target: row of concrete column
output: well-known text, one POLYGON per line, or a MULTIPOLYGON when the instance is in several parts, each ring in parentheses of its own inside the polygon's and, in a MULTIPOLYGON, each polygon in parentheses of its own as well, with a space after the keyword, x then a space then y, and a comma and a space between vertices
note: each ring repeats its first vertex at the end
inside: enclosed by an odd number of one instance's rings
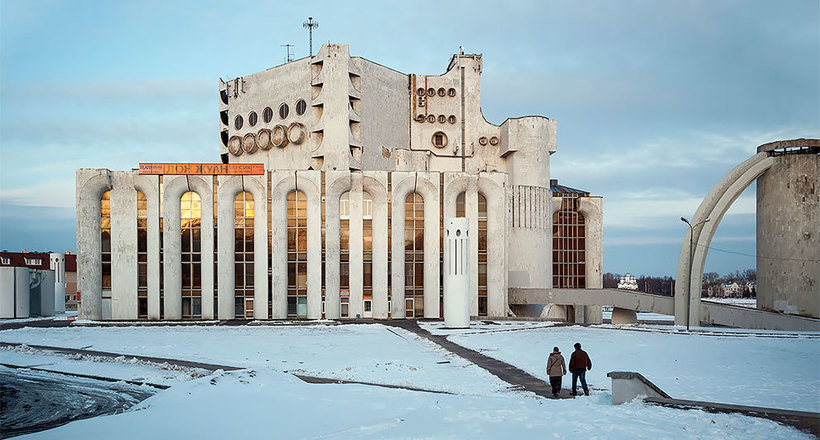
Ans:
MULTIPOLYGON (((339 319, 339 268, 340 196, 348 191, 350 199, 350 292, 349 317, 363 316, 363 241, 362 203, 364 191, 373 199, 372 313, 374 318, 404 318, 404 203, 407 195, 416 192, 424 198, 425 213, 424 264, 424 317, 439 317, 441 173, 327 171, 324 175, 324 195, 322 191, 323 176, 321 171, 270 171, 272 237, 270 251, 273 270, 268 278, 268 182, 266 176, 218 176, 216 184, 218 251, 214 274, 214 178, 209 175, 165 175, 160 192, 159 176, 138 175, 136 171, 115 172, 96 169, 82 169, 77 171, 77 215, 78 267, 83 317, 87 319, 137 319, 137 190, 146 195, 148 207, 147 237, 148 241, 148 319, 160 319, 160 290, 164 288, 163 319, 173 320, 182 318, 182 303, 180 199, 184 192, 195 191, 201 198, 201 271, 202 319, 234 319, 234 197, 242 191, 251 192, 255 202, 254 265, 254 319, 287 319, 287 194, 299 190, 307 199, 307 319, 322 318, 322 285, 326 286, 325 318, 339 319), (101 282, 100 241, 100 196, 111 190, 112 280, 110 304, 103 304, 101 282), (388 182, 392 184, 392 229, 391 282, 392 310, 388 310, 388 182), (162 265, 164 286, 160 286, 160 209, 162 209, 164 258, 162 265), (322 205, 325 209, 325 277, 322 281, 322 205), (272 316, 268 316, 269 279, 272 295, 272 316), (214 296, 214 275, 218 281, 214 296)), ((476 231, 478 192, 482 193, 488 202, 488 316, 505 316, 507 308, 506 239, 506 175, 502 173, 484 173, 477 175, 445 174, 444 182, 445 216, 455 216, 455 201, 459 194, 465 193, 467 215, 476 231)), ((478 315, 477 274, 477 237, 471 237, 471 314, 478 315)))

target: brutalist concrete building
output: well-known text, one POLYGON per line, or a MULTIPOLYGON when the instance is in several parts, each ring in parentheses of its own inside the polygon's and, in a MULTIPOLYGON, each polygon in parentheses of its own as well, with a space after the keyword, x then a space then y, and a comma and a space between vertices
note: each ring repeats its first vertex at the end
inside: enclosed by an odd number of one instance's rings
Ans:
MULTIPOLYGON (((496 126, 482 117, 480 98, 481 54, 456 54, 442 75, 404 74, 349 53, 347 45, 327 44, 316 55, 219 84, 220 164, 142 164, 135 170, 79 169, 76 175, 78 263, 83 319, 252 319, 439 318, 442 313, 442 227, 445 216, 470 218, 471 315, 502 318, 513 313, 507 301, 508 287, 553 287, 553 283, 570 283, 565 287, 601 287, 602 200, 582 191, 573 192, 571 200, 562 201, 563 190, 550 189, 550 156, 556 152, 556 121, 539 115, 509 119, 496 126)), ((600 307, 589 307, 583 315, 586 322, 600 321, 600 307)))

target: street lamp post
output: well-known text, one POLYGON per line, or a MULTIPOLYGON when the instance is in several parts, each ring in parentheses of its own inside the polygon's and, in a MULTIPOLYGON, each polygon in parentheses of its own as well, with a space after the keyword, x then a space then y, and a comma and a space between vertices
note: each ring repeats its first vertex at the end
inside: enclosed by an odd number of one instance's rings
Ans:
POLYGON ((688 333, 690 326, 690 305, 692 289, 692 280, 691 280, 693 256, 693 244, 694 230, 696 227, 704 224, 711 219, 707 218, 706 219, 693 225, 689 221, 682 216, 680 220, 688 225, 690 231, 690 235, 689 258, 687 283, 686 306, 686 328, 688 333))

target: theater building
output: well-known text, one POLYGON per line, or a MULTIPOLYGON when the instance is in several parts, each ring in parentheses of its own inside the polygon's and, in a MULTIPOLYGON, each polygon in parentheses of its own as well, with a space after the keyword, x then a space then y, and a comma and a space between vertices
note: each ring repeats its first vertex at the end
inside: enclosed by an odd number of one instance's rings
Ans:
MULTIPOLYGON (((79 169, 76 174, 78 275, 81 293, 81 318, 96 320, 430 318, 442 316, 443 218, 457 216, 470 218, 471 315, 479 317, 504 317, 512 313, 507 297, 508 287, 552 287, 557 279, 577 287, 601 287, 601 198, 582 191, 570 194, 550 186, 550 156, 556 152, 556 121, 542 116, 511 118, 496 126, 482 117, 480 98, 481 54, 455 54, 442 75, 404 74, 350 54, 346 45, 326 44, 317 55, 228 81, 219 80, 220 163, 214 164, 141 164, 133 170, 79 169)), ((583 319, 600 322, 600 310, 590 309, 583 319)))

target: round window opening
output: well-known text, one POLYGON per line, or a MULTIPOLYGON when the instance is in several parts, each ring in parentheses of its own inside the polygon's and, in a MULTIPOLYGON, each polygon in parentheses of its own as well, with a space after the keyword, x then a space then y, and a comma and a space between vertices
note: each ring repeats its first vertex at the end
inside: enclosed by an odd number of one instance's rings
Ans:
POLYGON ((302 115, 305 113, 306 109, 306 103, 304 99, 301 99, 296 102, 296 111, 297 115, 302 115))
POLYGON ((434 133, 432 137, 432 144, 437 148, 443 148, 447 146, 448 140, 447 135, 439 130, 438 132, 434 133))
POLYGON ((434 88, 429 88, 427 91, 428 96, 431 97, 435 96, 436 92, 434 88))
POLYGON ((442 87, 443 88, 439 88, 437 94, 438 92, 438 96, 443 97, 445 96, 446 92, 444 88, 442 87))
POLYGON ((421 88, 417 89, 417 95, 420 96, 424 96, 425 94, 426 93, 424 88, 421 88))
POLYGON ((258 121, 258 117, 257 112, 253 111, 249 113, 248 118, 249 125, 252 127, 256 125, 258 121))
POLYGON ((455 97, 456 95, 456 89, 454 88, 449 88, 448 91, 448 95, 451 97, 455 97))
POLYGON ((241 129, 243 126, 244 121, 241 115, 237 115, 235 118, 234 125, 237 130, 241 129))
POLYGON ((270 107, 266 107, 263 111, 263 122, 268 123, 272 120, 273 116, 273 112, 271 108, 270 107))
POLYGON ((433 123, 437 120, 436 119, 435 115, 428 115, 427 120, 429 123, 433 123))
POLYGON ((450 115, 448 119, 448 121, 450 124, 454 124, 456 123, 456 119, 455 115, 450 115))
POLYGON ((445 123, 447 119, 446 116, 442 115, 439 115, 438 118, 438 122, 443 124, 444 123, 445 123))
POLYGON ((288 105, 284 103, 280 105, 279 109, 279 113, 280 119, 286 119, 289 113, 289 109, 288 105))

